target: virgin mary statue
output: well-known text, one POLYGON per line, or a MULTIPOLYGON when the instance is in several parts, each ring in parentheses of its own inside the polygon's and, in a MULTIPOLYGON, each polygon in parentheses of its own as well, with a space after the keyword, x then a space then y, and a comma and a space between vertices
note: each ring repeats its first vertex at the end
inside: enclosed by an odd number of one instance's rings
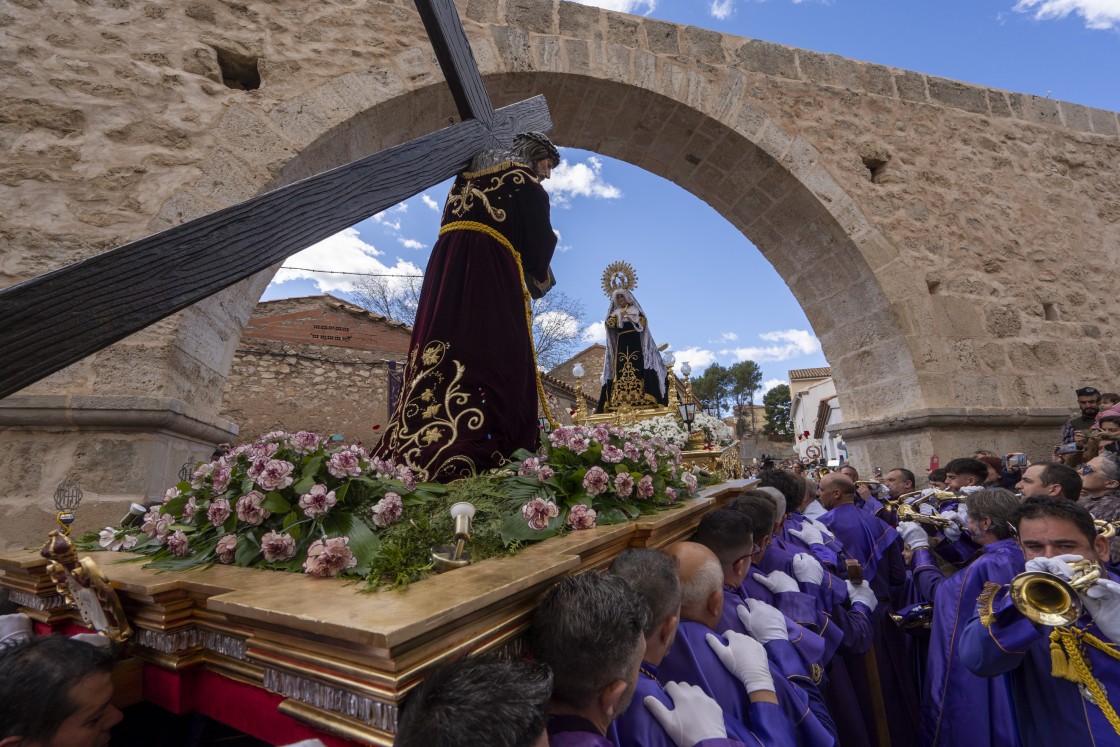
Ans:
POLYGON ((650 332, 647 318, 633 293, 636 283, 636 275, 630 264, 618 262, 608 266, 604 274, 603 287, 611 300, 605 321, 607 336, 601 391, 596 413, 613 412, 623 407, 633 408, 665 406, 667 402, 667 371, 657 346, 650 332))

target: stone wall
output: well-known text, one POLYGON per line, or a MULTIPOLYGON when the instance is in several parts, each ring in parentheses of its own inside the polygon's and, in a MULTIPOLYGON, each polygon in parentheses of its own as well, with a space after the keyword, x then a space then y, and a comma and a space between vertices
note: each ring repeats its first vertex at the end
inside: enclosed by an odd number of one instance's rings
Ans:
POLYGON ((389 363, 378 353, 333 346, 244 339, 238 349, 227 382, 223 404, 223 416, 239 423, 241 440, 250 440, 270 430, 308 430, 323 434, 343 434, 348 441, 376 442, 388 419, 389 363))

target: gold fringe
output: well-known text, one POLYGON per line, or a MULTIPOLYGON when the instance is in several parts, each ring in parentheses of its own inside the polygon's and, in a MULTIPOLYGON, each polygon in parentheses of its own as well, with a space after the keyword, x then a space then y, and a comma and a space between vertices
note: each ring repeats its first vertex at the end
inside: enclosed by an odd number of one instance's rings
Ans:
POLYGON ((1053 676, 1069 680, 1084 686, 1116 733, 1120 736, 1120 716, 1107 699, 1104 689, 1092 674, 1088 661, 1082 649, 1082 641, 1099 650, 1115 660, 1120 659, 1120 654, 1115 645, 1108 644, 1088 632, 1076 627, 1054 628, 1050 636, 1053 676))
POLYGON ((977 598, 979 618, 981 623, 988 629, 994 620, 994 614, 993 607, 995 594, 1002 588, 999 584, 992 582, 986 582, 977 598))
POLYGON ((554 428, 558 427, 558 423, 554 419, 548 407, 546 394, 544 390, 536 355, 532 327, 531 296, 525 282, 525 275, 519 253, 508 239, 493 227, 474 221, 457 221, 444 225, 439 232, 439 237, 452 231, 465 230, 480 232, 492 238, 504 247, 509 250, 515 261, 521 282, 521 287, 525 304, 525 315, 529 341, 534 363, 534 372, 539 401, 543 412, 550 425, 554 428))

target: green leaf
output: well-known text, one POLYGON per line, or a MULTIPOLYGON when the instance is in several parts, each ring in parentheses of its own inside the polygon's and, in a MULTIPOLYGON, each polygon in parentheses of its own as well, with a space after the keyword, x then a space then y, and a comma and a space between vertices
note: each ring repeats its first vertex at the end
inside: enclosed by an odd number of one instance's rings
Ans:
POLYGON ((449 489, 448 486, 437 483, 427 482, 416 483, 416 492, 419 493, 420 491, 434 495, 443 495, 447 494, 449 489))
POLYGON ((269 492, 262 503, 262 508, 272 513, 280 514, 281 513, 286 513, 292 509, 291 504, 286 500, 277 492, 269 492))
POLYGON ((597 512, 596 521, 598 525, 607 525, 625 523, 630 519, 618 508, 611 508, 597 512))
MULTIPOLYGON (((323 461, 323 455, 319 454, 310 457, 305 461, 302 473, 305 479, 311 479, 313 483, 323 461)), ((299 492, 306 492, 305 490, 299 492)))
POLYGON ((294 493, 301 496, 309 491, 316 483, 316 482, 313 476, 307 476, 294 483, 291 488, 294 493))
POLYGON ((339 503, 343 502, 348 492, 350 485, 349 481, 340 486, 334 491, 336 499, 339 503))
POLYGON ((349 536, 349 547, 357 559, 358 564, 351 572, 363 575, 369 572, 376 555, 380 547, 380 541, 374 533, 362 522, 353 516, 339 512, 334 512, 324 517, 323 522, 324 531, 328 537, 339 536, 349 536))
POLYGON ((503 543, 507 546, 516 541, 521 542, 537 542, 559 534, 559 528, 550 528, 539 531, 531 528, 520 514, 515 514, 510 516, 502 523, 500 532, 503 543))
POLYGON ((632 503, 623 503, 619 505, 619 509, 631 518, 635 518, 643 513, 640 507, 632 503))
POLYGON ((238 566, 245 567, 253 565, 257 558, 262 556, 259 546, 259 542, 254 544, 252 534, 247 534, 238 537, 238 541, 235 553, 235 562, 238 566))
POLYGON ((181 495, 160 506, 161 512, 172 514, 176 516, 181 516, 183 509, 190 497, 189 495, 181 495))
POLYGON ((254 484, 252 478, 246 478, 242 483, 239 495, 244 495, 252 491, 254 487, 254 484))

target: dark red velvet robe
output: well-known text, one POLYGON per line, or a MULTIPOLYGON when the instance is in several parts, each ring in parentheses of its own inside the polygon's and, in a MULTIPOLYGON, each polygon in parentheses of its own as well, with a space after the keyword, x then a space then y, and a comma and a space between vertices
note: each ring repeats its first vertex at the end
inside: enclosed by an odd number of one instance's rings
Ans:
POLYGON ((525 279, 544 285, 557 240, 550 223, 549 198, 530 167, 507 162, 485 171, 459 174, 445 205, 441 230, 426 269, 403 384, 395 412, 374 454, 409 466, 419 479, 447 481, 495 467, 519 448, 535 449, 538 444, 538 382, 527 311, 525 279))

